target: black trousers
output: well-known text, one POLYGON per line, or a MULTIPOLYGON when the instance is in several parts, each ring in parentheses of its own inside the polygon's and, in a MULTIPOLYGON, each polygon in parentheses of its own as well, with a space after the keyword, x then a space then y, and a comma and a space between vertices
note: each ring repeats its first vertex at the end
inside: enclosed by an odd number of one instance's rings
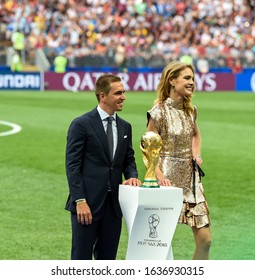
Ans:
POLYGON ((118 247, 121 232, 122 218, 116 216, 113 207, 111 193, 109 192, 104 203, 103 215, 100 219, 92 220, 92 224, 88 225, 83 225, 77 222, 77 213, 71 213, 72 235, 72 239, 71 260, 90 260, 94 259, 99 260, 115 260, 116 258, 118 247))

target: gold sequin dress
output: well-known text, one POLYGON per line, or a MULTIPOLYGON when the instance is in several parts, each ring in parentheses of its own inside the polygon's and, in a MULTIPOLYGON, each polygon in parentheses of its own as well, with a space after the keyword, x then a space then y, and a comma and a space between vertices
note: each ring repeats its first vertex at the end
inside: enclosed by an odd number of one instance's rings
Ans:
POLYGON ((169 98, 162 102, 160 102, 148 111, 148 118, 151 117, 153 119, 157 129, 162 139, 162 148, 159 160, 159 166, 165 177, 172 181, 172 185, 183 189, 184 200, 181 214, 179 218, 179 223, 187 224, 192 227, 200 228, 210 224, 209 214, 207 202, 204 193, 202 182, 197 171, 193 172, 192 157, 192 140, 194 133, 194 126, 197 115, 197 110, 195 109, 192 116, 187 116, 184 112, 182 103, 178 103, 169 98))

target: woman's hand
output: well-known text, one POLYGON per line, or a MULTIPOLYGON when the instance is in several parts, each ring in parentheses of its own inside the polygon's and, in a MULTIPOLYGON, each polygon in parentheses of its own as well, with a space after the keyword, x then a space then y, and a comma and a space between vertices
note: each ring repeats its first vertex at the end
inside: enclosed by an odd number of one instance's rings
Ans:
POLYGON ((170 180, 166 178, 161 178, 163 179, 158 179, 158 185, 161 186, 172 186, 172 182, 170 180))
POLYGON ((196 161, 198 165, 201 165, 203 161, 201 155, 197 155, 193 157, 194 158, 192 159, 196 161))

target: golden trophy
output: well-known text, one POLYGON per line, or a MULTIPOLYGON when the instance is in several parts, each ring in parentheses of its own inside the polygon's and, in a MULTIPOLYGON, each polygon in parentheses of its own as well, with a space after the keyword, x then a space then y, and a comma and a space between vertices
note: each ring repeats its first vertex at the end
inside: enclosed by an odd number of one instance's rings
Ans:
POLYGON ((156 168, 158 163, 159 155, 160 152, 162 147, 162 140, 159 134, 156 133, 152 131, 148 131, 141 137, 140 146, 141 149, 143 154, 143 161, 146 168, 147 169, 143 183, 140 187, 149 188, 159 188, 158 182, 156 178, 155 171, 156 168))

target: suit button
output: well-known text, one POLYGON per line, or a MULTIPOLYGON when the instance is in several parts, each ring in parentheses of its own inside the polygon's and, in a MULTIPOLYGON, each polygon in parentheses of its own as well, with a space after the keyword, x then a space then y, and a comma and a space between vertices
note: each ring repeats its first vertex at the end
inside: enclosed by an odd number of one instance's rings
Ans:
POLYGON ((112 170, 113 170, 113 167, 109 168, 112 170))

